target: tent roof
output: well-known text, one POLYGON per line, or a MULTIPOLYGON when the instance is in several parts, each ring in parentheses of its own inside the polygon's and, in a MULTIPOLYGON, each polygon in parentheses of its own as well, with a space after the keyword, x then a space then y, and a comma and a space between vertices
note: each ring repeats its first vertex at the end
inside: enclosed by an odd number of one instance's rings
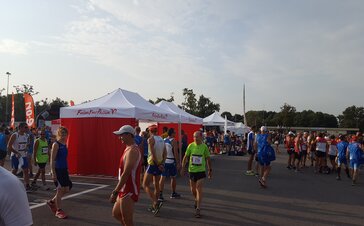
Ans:
POLYGON ((133 118, 140 120, 159 122, 178 122, 179 116, 156 106, 147 101, 137 93, 124 90, 120 88, 104 96, 89 102, 69 107, 62 107, 60 111, 60 118, 100 118, 98 117, 107 118, 133 118))
POLYGON ((181 109, 173 103, 171 102, 166 101, 162 101, 158 103, 155 105, 174 114, 180 115, 181 117, 181 123, 198 124, 203 124, 203 119, 188 113, 181 109))
MULTIPOLYGON (((225 124, 225 120, 219 113, 215 111, 214 113, 210 115, 203 119, 203 125, 206 126, 224 126, 225 124)), ((227 120, 227 125, 234 125, 234 122, 227 120)))

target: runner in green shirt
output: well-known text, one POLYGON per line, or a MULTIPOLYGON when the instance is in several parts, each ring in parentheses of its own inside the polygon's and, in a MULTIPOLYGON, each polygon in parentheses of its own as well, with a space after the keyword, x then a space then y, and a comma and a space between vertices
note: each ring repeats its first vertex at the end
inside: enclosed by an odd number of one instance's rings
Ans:
POLYGON ((49 187, 47 187, 45 179, 45 168, 48 161, 49 163, 49 148, 48 143, 45 136, 45 131, 43 128, 40 133, 40 138, 36 139, 34 143, 34 149, 33 153, 34 165, 39 167, 38 171, 34 177, 32 184, 33 187, 39 187, 35 184, 40 175, 41 177, 44 191, 45 190, 49 190, 49 187))
POLYGON ((207 164, 208 174, 208 178, 211 179, 212 177, 212 170, 211 166, 210 153, 207 145, 203 143, 202 133, 199 131, 194 132, 194 142, 189 145, 186 151, 185 155, 183 159, 181 172, 182 176, 185 172, 185 166, 188 159, 189 163, 188 169, 190 181, 190 187, 192 192, 195 199, 195 208, 196 210, 195 217, 200 218, 201 216, 200 211, 200 207, 202 199, 202 192, 203 180, 206 176, 206 162, 207 164))

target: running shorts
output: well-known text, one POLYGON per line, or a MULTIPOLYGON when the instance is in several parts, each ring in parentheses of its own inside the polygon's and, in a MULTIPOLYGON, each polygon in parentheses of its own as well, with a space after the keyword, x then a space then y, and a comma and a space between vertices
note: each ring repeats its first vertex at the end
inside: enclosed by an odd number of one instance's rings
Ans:
MULTIPOLYGON (((18 169, 19 164, 19 160, 14 154, 11 158, 11 162, 13 170, 14 169, 18 169)), ((29 165, 27 157, 21 157, 23 161, 23 165, 21 167, 22 169, 26 169, 30 166, 29 165)))
POLYGON ((194 182, 198 182, 196 181, 206 178, 206 173, 204 172, 190 172, 189 175, 190 180, 194 182))
POLYGON ((69 187, 70 190, 72 187, 72 183, 69 177, 68 169, 66 168, 56 168, 55 171, 56 171, 57 181, 56 180, 55 184, 57 188, 64 187, 69 187))
POLYGON ((177 173, 177 171, 176 164, 174 163, 165 163, 164 167, 164 171, 162 172, 162 176, 167 177, 176 177, 177 173))
POLYGON ((162 173, 162 171, 160 171, 157 165, 148 165, 147 170, 146 170, 148 174, 151 174, 155 176, 160 176, 162 173))

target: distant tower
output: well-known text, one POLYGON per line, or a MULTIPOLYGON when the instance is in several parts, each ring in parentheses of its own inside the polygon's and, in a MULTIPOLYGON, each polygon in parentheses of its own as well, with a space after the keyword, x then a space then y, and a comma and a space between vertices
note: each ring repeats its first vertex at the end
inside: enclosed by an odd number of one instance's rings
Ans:
POLYGON ((245 100, 245 84, 243 84, 243 109, 244 123, 247 127, 248 126, 247 123, 246 115, 245 100))

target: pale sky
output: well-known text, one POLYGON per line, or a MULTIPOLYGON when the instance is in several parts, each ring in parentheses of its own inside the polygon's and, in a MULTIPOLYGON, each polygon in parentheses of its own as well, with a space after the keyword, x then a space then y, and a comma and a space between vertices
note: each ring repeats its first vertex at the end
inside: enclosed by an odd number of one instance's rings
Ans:
POLYGON ((60 98, 67 101, 74 100, 76 104, 102 96, 118 88, 136 92, 146 99, 167 98, 173 93, 177 104, 182 104, 182 88, 192 88, 198 96, 202 94, 221 106, 221 111, 242 114, 242 84, 246 83, 246 110, 278 110, 286 102, 296 107, 298 111, 309 109, 337 115, 350 105, 363 106, 364 66, 364 0, 268 0, 264 1, 224 0, 205 1, 191 0, 129 0, 64 0, 60 1, 38 0, 27 1, 11 0, 0 0, 0 88, 6 88, 6 71, 11 72, 10 93, 14 90, 12 85, 31 84, 40 94, 34 96, 35 100, 60 98))

